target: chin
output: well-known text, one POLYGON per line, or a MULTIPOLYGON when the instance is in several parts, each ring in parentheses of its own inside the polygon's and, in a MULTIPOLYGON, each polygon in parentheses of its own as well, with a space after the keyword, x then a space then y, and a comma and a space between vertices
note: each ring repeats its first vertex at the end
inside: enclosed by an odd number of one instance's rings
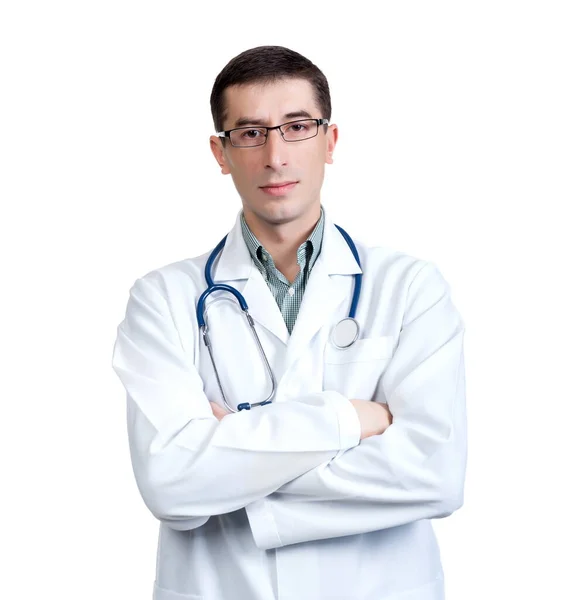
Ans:
POLYGON ((303 215, 307 208, 295 202, 291 199, 285 199, 281 198, 270 201, 259 207, 256 213, 262 219, 274 225, 287 223, 295 220, 303 215))

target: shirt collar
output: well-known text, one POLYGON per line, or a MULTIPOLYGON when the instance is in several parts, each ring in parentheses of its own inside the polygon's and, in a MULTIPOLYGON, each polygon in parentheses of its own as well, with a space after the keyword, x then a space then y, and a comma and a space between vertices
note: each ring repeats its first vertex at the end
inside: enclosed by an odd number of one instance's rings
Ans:
MULTIPOLYGON (((321 251, 323 237, 325 213, 322 205, 320 218, 312 232, 305 242, 299 246, 297 253, 298 259, 298 264, 303 265, 308 261, 308 272, 310 272, 321 251)), ((264 275, 267 267, 275 268, 272 258, 252 232, 246 222, 242 211, 240 216, 241 220, 242 232, 244 240, 254 262, 264 275), (266 260, 265 264, 262 260, 263 256, 266 260)))

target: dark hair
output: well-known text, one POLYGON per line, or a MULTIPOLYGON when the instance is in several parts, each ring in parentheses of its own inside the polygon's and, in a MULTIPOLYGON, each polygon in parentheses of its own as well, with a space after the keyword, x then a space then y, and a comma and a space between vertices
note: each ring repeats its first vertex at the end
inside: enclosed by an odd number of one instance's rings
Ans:
MULTIPOLYGON (((310 82, 313 88, 316 103, 322 114, 321 118, 331 119, 331 103, 329 87, 326 77, 317 66, 299 53, 281 46, 259 46, 245 51, 230 60, 215 79, 210 98, 211 111, 216 132, 224 130, 224 122, 227 116, 227 109, 225 99, 224 90, 230 86, 258 83, 274 83, 287 78, 304 79, 310 82)), ((226 138, 221 138, 224 145, 226 138)))

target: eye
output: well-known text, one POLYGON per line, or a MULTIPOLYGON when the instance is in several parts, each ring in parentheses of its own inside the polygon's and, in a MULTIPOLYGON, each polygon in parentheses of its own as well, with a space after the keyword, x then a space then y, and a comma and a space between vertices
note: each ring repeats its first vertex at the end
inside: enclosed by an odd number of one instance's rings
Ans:
POLYGON ((243 134, 243 137, 248 137, 252 139, 253 139, 259 136, 258 135, 261 135, 261 132, 258 130, 252 129, 248 129, 250 130, 246 130, 243 134), (257 135, 253 135, 255 134, 259 134, 257 135))

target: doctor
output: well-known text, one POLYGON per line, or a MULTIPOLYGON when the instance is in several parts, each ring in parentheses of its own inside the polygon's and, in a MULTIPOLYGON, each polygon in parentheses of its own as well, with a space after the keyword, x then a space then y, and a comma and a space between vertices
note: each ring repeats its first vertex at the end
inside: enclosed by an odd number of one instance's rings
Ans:
POLYGON ((233 58, 216 78, 210 99, 216 133, 209 144, 222 173, 231 175, 243 207, 210 268, 211 282, 204 275, 213 249, 198 257, 180 260, 149 272, 133 282, 123 321, 118 326, 112 364, 126 391, 128 432, 134 474, 144 503, 161 523, 153 600, 443 600, 444 574, 431 519, 447 517, 463 505, 467 444, 463 350, 464 322, 451 300, 450 287, 435 264, 382 246, 369 247, 353 239, 359 261, 321 202, 320 190, 338 138, 337 126, 330 123, 331 104, 327 79, 311 61, 284 47, 266 46, 248 50, 233 58), (362 275, 353 339, 337 345, 335 325, 350 315, 358 275, 362 275), (230 286, 243 295, 254 327, 245 319, 238 299, 226 290, 210 293, 201 307, 208 339, 197 315, 199 300, 211 283, 230 286))

